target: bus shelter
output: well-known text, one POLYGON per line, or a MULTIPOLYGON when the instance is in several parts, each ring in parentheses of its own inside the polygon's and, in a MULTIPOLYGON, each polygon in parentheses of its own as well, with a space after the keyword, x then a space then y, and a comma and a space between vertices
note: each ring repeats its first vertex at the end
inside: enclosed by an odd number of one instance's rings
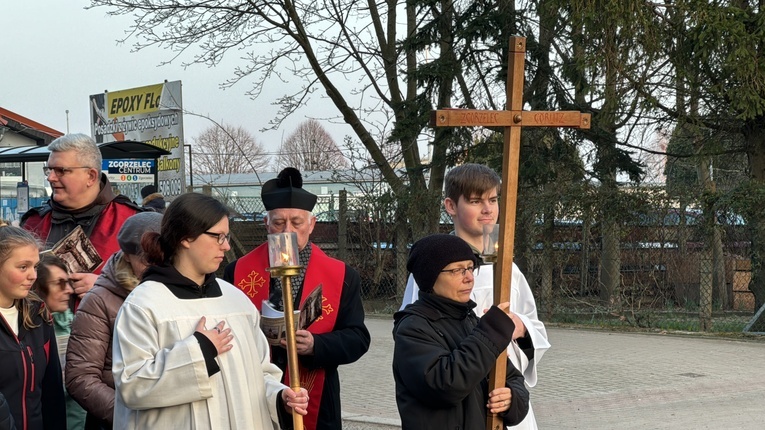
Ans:
MULTIPOLYGON (((97 144, 100 150, 103 161, 101 169, 108 176, 110 181, 119 191, 140 202, 138 198, 138 191, 140 187, 150 184, 157 186, 158 180, 158 160, 161 156, 171 154, 168 151, 146 143, 137 141, 116 141, 97 144)), ((28 172, 26 163, 47 161, 50 152, 47 146, 34 146, 0 147, 0 163, 21 163, 21 181, 17 185, 17 196, 14 202, 8 202, 3 198, 3 206, 13 206, 13 212, 24 212, 29 205, 28 172)))

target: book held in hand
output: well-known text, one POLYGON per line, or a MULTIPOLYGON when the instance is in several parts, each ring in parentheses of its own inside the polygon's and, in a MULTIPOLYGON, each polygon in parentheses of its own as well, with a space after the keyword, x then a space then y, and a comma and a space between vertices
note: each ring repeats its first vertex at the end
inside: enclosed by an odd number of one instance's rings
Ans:
POLYGON ((58 242, 50 249, 42 252, 41 254, 51 253, 59 258, 68 268, 70 273, 92 273, 103 261, 92 243, 85 234, 81 226, 78 226, 58 242))
MULTIPOLYGON (((286 326, 284 320, 284 313, 276 309, 267 299, 262 302, 261 315, 261 327, 270 345, 279 345, 281 340, 286 338, 286 326)), ((320 283, 305 300, 301 309, 293 311, 295 330, 305 330, 316 320, 321 316, 322 308, 322 286, 320 283)))

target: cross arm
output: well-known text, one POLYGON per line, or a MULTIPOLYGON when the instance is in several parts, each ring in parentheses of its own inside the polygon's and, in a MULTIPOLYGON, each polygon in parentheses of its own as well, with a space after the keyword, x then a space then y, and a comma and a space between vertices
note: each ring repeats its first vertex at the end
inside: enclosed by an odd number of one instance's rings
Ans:
POLYGON ((591 114, 574 111, 506 111, 459 109, 442 109, 432 112, 430 122, 431 127, 455 126, 516 127, 570 127, 584 129, 590 129, 591 114))

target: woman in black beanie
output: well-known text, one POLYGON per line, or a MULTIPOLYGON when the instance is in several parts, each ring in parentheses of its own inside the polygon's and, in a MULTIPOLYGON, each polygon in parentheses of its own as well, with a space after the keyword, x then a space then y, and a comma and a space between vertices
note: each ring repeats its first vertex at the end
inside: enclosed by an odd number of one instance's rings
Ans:
POLYGON ((508 359, 505 387, 498 388, 489 393, 487 377, 498 357, 504 353, 511 340, 514 324, 507 314, 508 304, 493 307, 479 320, 471 310, 476 306, 470 297, 474 282, 473 273, 480 261, 466 242, 454 235, 436 234, 417 241, 411 249, 407 266, 420 288, 420 296, 417 301, 394 315, 394 341, 393 373, 396 385, 396 398, 403 429, 484 429, 487 413, 498 413, 506 426, 518 424, 527 415, 529 395, 522 375, 508 359))

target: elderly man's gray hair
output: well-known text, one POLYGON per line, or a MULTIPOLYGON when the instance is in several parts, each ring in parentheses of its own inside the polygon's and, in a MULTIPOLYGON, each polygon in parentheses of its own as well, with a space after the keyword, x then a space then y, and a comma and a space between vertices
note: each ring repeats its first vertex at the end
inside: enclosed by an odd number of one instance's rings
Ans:
POLYGON ((95 142, 90 136, 80 133, 75 133, 62 136, 51 142, 48 146, 49 151, 54 152, 66 152, 73 151, 77 153, 79 158, 82 162, 83 167, 88 167, 96 169, 100 171, 102 167, 102 157, 99 149, 95 142))

